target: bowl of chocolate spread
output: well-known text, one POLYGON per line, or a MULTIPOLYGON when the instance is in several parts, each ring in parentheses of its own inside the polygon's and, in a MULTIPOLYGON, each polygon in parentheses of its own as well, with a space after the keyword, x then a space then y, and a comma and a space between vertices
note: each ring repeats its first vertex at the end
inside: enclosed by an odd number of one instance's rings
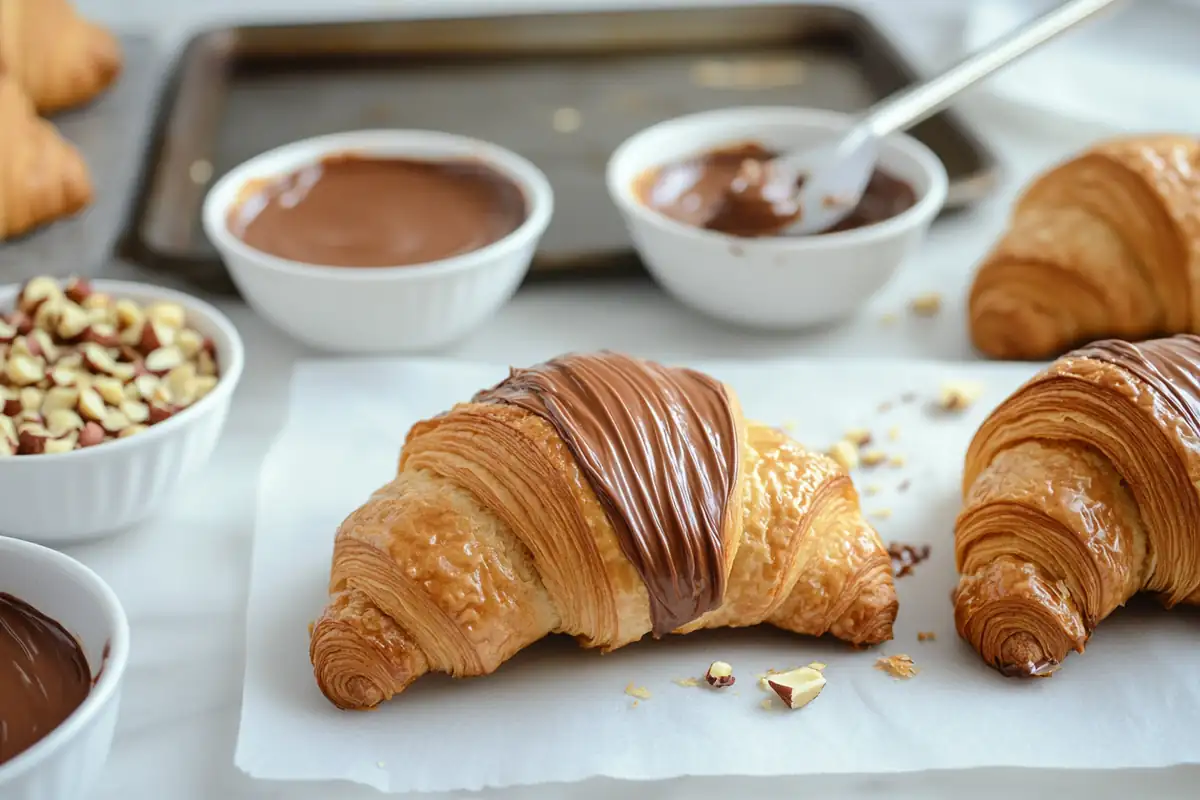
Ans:
POLYGON ((880 160, 861 201, 842 222, 828 230, 805 236, 785 233, 799 213, 795 204, 762 192, 769 179, 767 162, 778 153, 827 141, 852 124, 851 116, 834 112, 794 108, 734 108, 676 118, 645 129, 624 142, 608 161, 607 188, 647 269, 667 292, 702 313, 736 325, 769 330, 796 330, 837 322, 854 314, 880 290, 920 244, 944 202, 949 181, 938 157, 920 142, 904 134, 889 137, 883 144, 880 160))
POLYGON ((524 276, 553 212, 553 193, 543 173, 527 159, 491 143, 436 131, 395 130, 350 132, 300 141, 257 156, 227 173, 209 190, 203 214, 205 228, 246 300, 267 319, 306 344, 328 350, 363 353, 425 350, 443 346, 471 332, 510 298, 524 276))
POLYGON ((118 712, 120 687, 128 656, 129 634, 127 619, 114 593, 96 574, 72 558, 39 545, 0 536, 0 796, 8 800, 47 800, 83 796, 97 782, 110 748, 118 712))

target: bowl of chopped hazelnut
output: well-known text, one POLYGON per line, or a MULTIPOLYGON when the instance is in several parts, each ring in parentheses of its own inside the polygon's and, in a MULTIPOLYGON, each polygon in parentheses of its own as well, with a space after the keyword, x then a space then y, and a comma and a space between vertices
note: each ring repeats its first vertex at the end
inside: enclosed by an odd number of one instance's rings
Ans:
POLYGON ((217 309, 183 293, 135 283, 39 277, 19 286, 0 287, 0 533, 53 546, 95 538, 122 530, 147 518, 164 503, 192 472, 207 461, 221 433, 244 362, 243 345, 233 324, 217 309))

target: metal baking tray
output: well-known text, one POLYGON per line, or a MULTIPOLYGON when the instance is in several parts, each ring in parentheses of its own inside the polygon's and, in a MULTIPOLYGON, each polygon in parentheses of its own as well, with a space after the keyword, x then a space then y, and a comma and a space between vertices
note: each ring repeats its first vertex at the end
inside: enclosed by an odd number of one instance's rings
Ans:
MULTIPOLYGON (((556 213, 529 276, 626 274, 641 269, 604 184, 607 157, 623 139, 647 126, 676 115, 736 105, 794 105, 853 111, 913 81, 917 73, 868 17, 839 6, 796 4, 521 15, 494 17, 250 26, 207 31, 193 38, 179 56, 168 82, 142 176, 141 190, 122 249, 127 258, 214 289, 229 288, 228 279, 200 225, 201 204, 208 186, 233 166, 258 153, 296 139, 356 128, 423 128, 444 130, 490 140, 523 154, 545 170, 556 192, 556 213)), ((995 183, 996 162, 982 143, 952 112, 931 117, 912 132, 940 155, 951 177, 950 209, 979 200, 995 183)))

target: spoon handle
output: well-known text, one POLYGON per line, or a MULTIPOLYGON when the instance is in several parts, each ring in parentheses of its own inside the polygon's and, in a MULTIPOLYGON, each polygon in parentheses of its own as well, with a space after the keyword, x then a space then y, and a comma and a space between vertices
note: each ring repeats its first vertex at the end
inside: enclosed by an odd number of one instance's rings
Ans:
POLYGON ((1049 40, 1116 2, 1116 0, 1069 0, 1046 14, 961 61, 940 75, 887 98, 868 110, 861 122, 876 136, 880 137, 908 128, 937 112, 945 103, 958 93, 1049 40))

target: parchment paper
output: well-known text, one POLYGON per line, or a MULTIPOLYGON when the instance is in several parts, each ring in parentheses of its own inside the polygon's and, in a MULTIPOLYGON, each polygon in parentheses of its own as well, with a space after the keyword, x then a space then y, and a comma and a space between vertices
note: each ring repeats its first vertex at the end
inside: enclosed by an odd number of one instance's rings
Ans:
POLYGON ((1165 612, 1149 603, 1122 610, 1101 625, 1084 655, 1072 655, 1061 672, 1044 681, 1002 679, 955 637, 949 595, 954 582, 952 531, 963 451, 983 416, 1036 369, 1031 366, 852 362, 848 363, 695 364, 735 386, 750 417, 794 428, 796 437, 813 447, 826 448, 849 427, 869 426, 880 448, 905 460, 904 467, 882 465, 854 473, 867 511, 885 539, 932 545, 932 558, 897 583, 901 609, 892 643, 859 653, 840 643, 788 635, 769 629, 698 633, 661 641, 645 640, 604 657, 557 638, 535 645, 486 678, 457 681, 429 675, 380 711, 360 713, 339 712, 320 695, 312 678, 306 626, 324 606, 334 530, 345 516, 393 476, 402 435, 418 419, 438 413, 505 375, 506 367, 430 362, 341 361, 303 363, 294 377, 289 422, 265 464, 261 486, 248 620, 247 668, 236 764, 256 778, 288 780, 346 779, 392 792, 465 790, 491 786, 578 781, 593 776, 654 780, 681 775, 871 773, 995 766, 1128 769, 1199 761, 1200 636, 1194 611, 1165 612), (766 710, 756 674, 822 661, 829 684, 813 704, 793 712, 776 701, 766 710), (928 407, 943 380, 982 381, 984 397, 960 417, 933 414, 928 407), (739 682, 725 691, 677 686, 674 679, 700 676, 714 658, 732 662, 739 682), (909 681, 897 680, 873 667, 880 655, 908 653, 921 671, 909 681), (623 691, 630 683, 653 695, 637 702, 623 691), (934 632, 935 641, 917 642, 917 632, 934 632))

